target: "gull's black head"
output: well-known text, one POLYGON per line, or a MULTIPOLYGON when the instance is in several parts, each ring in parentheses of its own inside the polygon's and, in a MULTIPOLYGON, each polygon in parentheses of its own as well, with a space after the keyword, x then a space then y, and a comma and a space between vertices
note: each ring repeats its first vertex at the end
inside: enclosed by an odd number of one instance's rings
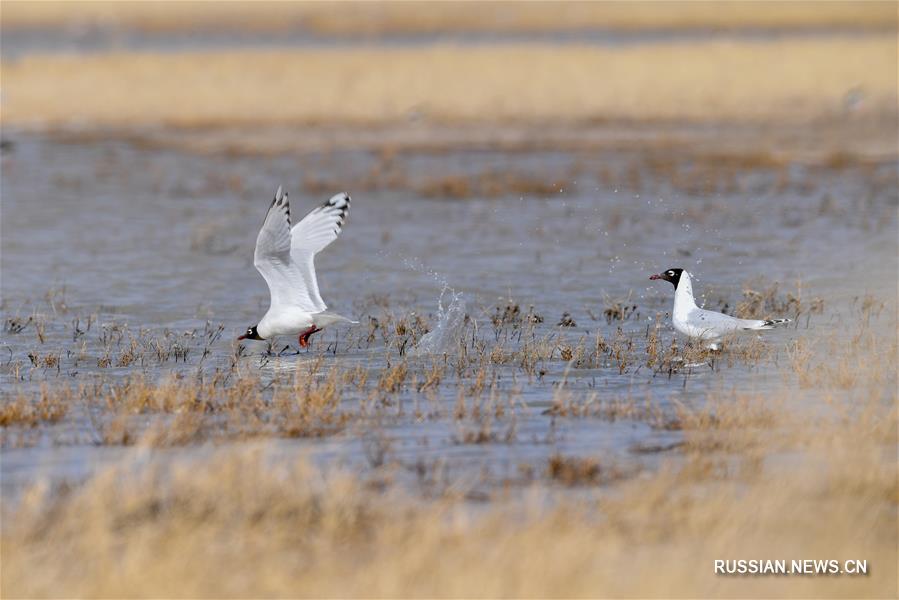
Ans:
POLYGON ((240 340, 248 339, 251 340, 264 340, 258 335, 257 326, 252 326, 247 329, 245 334, 238 337, 237 339, 240 340))
POLYGON ((661 273, 651 276, 649 280, 664 280, 673 284, 676 290, 683 270, 682 268, 671 268, 661 273))

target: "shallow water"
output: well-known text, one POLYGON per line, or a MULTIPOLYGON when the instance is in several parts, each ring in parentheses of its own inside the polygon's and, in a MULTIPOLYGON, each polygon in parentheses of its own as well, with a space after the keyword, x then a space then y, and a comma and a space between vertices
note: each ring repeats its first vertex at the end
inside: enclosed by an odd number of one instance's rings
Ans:
MULTIPOLYGON (((33 324, 17 333, 4 329, 0 375, 5 400, 43 384, 70 385, 100 377, 115 381, 142 372, 152 382, 172 372, 187 376, 227 369, 236 350, 235 337, 264 314, 268 298, 264 282, 252 265, 253 244, 271 195, 280 183, 289 191, 294 219, 339 190, 312 196, 301 185, 310 174, 336 176, 354 197, 344 234, 316 260, 321 291, 330 309, 363 322, 358 326, 333 328, 318 336, 310 352, 266 358, 266 344, 246 343, 241 367, 260 370, 265 381, 323 356, 323 369, 360 365, 374 374, 401 358, 381 342, 362 344, 371 317, 413 312, 425 317, 431 332, 406 357, 413 364, 428 364, 430 353, 455 355, 455 331, 475 331, 478 338, 495 342, 490 317, 510 299, 544 317, 532 332, 561 346, 614 338, 619 327, 641 345, 655 317, 670 309, 672 289, 648 275, 678 265, 695 273, 696 291, 713 307, 740 300, 742 283, 758 278, 783 284, 781 290, 824 299, 825 310, 764 336, 774 349, 773 363, 695 368, 669 377, 638 366, 576 369, 560 358, 541 362, 542 375, 531 378, 512 366, 500 368, 496 390, 515 398, 514 418, 494 422, 495 435, 482 443, 466 442, 466 431, 477 427, 453 419, 453 405, 470 380, 450 380, 430 399, 406 386, 375 427, 369 422, 325 438, 279 440, 279 452, 308 453, 318 462, 338 460, 364 468, 374 463, 371 440, 378 438, 388 459, 414 470, 415 464, 439 462, 450 472, 493 481, 517 478, 525 464, 539 469, 552 454, 595 456, 620 464, 652 465, 659 457, 639 449, 676 443, 680 434, 633 420, 569 419, 545 414, 560 387, 583 396, 648 398, 662 409, 678 403, 701 402, 709 392, 735 389, 761 393, 784 384, 776 363, 791 338, 841 336, 847 324, 859 318, 859 299, 870 293, 888 304, 884 314, 895 313, 897 258, 897 187, 872 186, 869 177, 895 174, 896 164, 816 172, 796 166, 793 175, 806 186, 751 186, 775 176, 764 172, 744 172, 748 191, 690 196, 657 181, 643 192, 605 187, 596 174, 607 158, 560 153, 508 154, 470 151, 405 157, 412 173, 470 173, 486 167, 522 171, 538 166, 573 173, 556 196, 453 199, 422 196, 412 190, 354 190, 354 182, 377 162, 365 151, 261 158, 199 155, 142 148, 121 142, 72 144, 20 133, 2 159, 2 305, 4 322, 36 316, 46 323, 41 342, 33 324), (99 367, 103 336, 163 337, 187 352, 183 360, 99 367), (619 299, 638 308, 629 319, 606 323, 603 299, 619 299), (31 365, 29 353, 40 355, 61 350, 59 369, 31 365), (430 417, 418 418, 413 407, 429 403, 430 417), (566 311, 577 325, 556 326, 566 311)), ((85 407, 79 407, 58 424, 25 431, 3 429, 2 490, 7 495, 42 476, 79 479, 101 465, 120 460, 131 449, 101 445, 85 407)), ((147 451, 160 458, 200 450, 190 447, 147 451)), ((666 322, 662 342, 669 344, 673 334, 666 322)))

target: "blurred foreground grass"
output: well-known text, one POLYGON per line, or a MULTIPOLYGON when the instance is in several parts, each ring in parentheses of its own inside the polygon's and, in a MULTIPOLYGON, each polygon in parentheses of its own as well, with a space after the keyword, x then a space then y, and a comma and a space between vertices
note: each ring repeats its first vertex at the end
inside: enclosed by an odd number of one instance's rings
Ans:
MULTIPOLYGON (((345 472, 322 472, 302 462, 281 462, 266 444, 231 447, 167 463, 150 461, 144 452, 76 488, 62 491, 36 485, 4 519, 3 597, 92 596, 212 597, 237 596, 431 597, 766 596, 854 597, 894 595, 896 582, 896 458, 884 449, 896 443, 896 409, 874 401, 826 420, 787 409, 788 398, 753 398, 716 404, 713 417, 696 420, 681 461, 672 461, 660 471, 620 483, 608 493, 557 497, 539 490, 518 490, 475 509, 457 481, 436 498, 420 503, 396 485, 390 468, 364 478, 345 472), (868 576, 727 578, 713 575, 713 560, 724 558, 868 560, 868 576), (791 453, 788 463, 768 462, 775 451, 791 453)), ((592 486, 606 468, 601 457, 587 468, 556 456, 549 475, 565 470, 559 484, 592 486)))

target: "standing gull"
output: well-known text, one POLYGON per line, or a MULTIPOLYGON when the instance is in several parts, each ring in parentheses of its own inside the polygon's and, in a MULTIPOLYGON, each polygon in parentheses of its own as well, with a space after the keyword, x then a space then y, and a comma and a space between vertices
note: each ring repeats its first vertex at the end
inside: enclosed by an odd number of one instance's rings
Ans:
POLYGON ((717 312, 701 309, 695 304, 690 273, 680 268, 672 268, 662 273, 650 276, 650 280, 666 280, 675 286, 675 295, 672 319, 675 329, 691 338, 696 338, 708 343, 709 349, 718 349, 717 341, 722 337, 733 332, 767 330, 779 324, 789 323, 791 319, 780 319, 758 320, 741 319, 717 312))
POLYGON ((288 195, 279 187, 270 206, 256 241, 254 264, 268 285, 271 299, 269 309, 257 325, 249 327, 238 339, 265 340, 282 335, 297 335, 300 346, 307 348, 310 336, 331 324, 343 322, 352 323, 356 322, 329 311, 319 293, 314 264, 314 256, 337 238, 345 222, 350 206, 350 196, 345 193, 338 194, 314 209, 298 223, 291 227, 288 195))

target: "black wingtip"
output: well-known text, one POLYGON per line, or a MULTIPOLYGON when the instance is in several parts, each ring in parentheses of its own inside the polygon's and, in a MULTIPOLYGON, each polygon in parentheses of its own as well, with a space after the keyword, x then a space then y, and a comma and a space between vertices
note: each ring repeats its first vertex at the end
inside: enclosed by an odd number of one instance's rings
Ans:
POLYGON ((288 193, 284 191, 282 186, 279 186, 268 209, 270 210, 276 206, 284 209, 288 224, 289 225, 291 221, 290 216, 288 193))
POLYGON ((276 191, 272 201, 270 207, 276 204, 281 205, 282 201, 286 200, 288 193, 283 191, 283 187, 279 185, 276 191))
POLYGON ((324 202, 324 206, 331 206, 338 207, 342 203, 349 205, 351 201, 351 196, 346 192, 341 192, 336 194, 324 202))
POLYGON ((347 192, 342 192, 337 194, 336 194, 323 203, 322 209, 330 211, 337 211, 338 220, 337 225, 338 231, 342 226, 347 217, 350 208, 351 198, 347 192))

